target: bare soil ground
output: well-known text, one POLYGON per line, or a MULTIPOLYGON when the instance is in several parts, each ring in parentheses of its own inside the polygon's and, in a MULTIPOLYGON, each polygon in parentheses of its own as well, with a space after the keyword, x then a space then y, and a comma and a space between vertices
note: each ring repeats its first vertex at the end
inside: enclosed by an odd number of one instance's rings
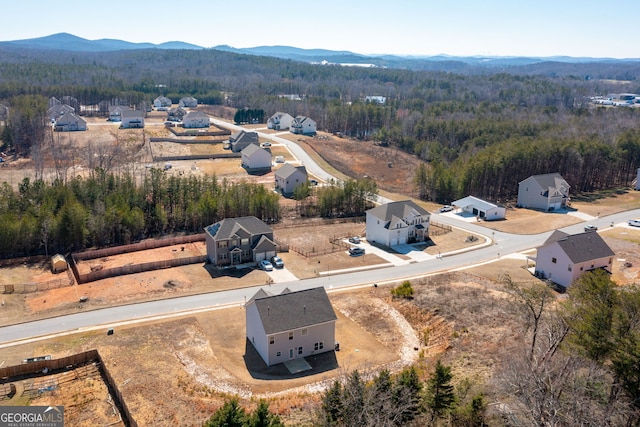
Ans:
MULTIPOLYGON (((518 282, 535 282, 522 260, 504 259, 457 273, 426 277, 413 282, 415 294, 413 301, 393 301, 389 292, 397 283, 329 294, 338 315, 337 337, 342 349, 334 355, 338 368, 327 371, 320 369, 294 377, 276 379, 254 360, 244 338, 244 311, 240 306, 171 320, 119 327, 111 337, 100 330, 0 349, 0 366, 19 363, 26 357, 48 354, 58 357, 93 348, 99 350, 139 425, 201 425, 221 404, 228 393, 241 396, 243 405, 252 410, 255 397, 270 397, 271 408, 292 422, 307 420, 317 401, 317 393, 327 382, 353 369, 376 369, 384 365, 394 370, 416 360, 424 376, 433 360, 440 357, 454 368, 454 376, 480 384, 488 383, 514 357, 521 342, 523 324, 514 305, 503 290, 499 280, 507 273, 518 282)), ((234 275, 221 275, 200 264, 102 280, 93 283, 34 293, 1 295, 0 325, 120 304, 263 284, 268 276, 260 270, 246 270, 234 275), (87 303, 77 303, 80 296, 89 296, 87 303)), ((313 148, 313 157, 329 159, 337 169, 354 177, 369 175, 393 198, 408 198, 413 191, 411 183, 416 158, 366 142, 344 140, 321 134, 322 138, 296 138, 301 145, 313 148)), ((620 285, 637 283, 640 270, 640 230, 614 229, 600 233, 616 253, 613 278, 620 285)), ((384 262, 371 254, 352 259, 343 251, 307 258, 292 251, 281 255, 289 269, 299 278, 313 277, 324 271, 384 262)), ((512 208, 507 213, 507 221, 480 223, 486 227, 508 232, 543 232, 580 221, 574 217, 512 208)), ((91 413, 109 411, 104 402, 96 403, 104 395, 97 382, 61 389, 52 401, 79 409, 73 425, 107 424, 103 419, 91 418, 91 413)), ((363 235, 364 223, 323 226, 275 229, 276 237, 295 246, 325 248, 334 236, 363 235)), ((603 197, 594 195, 574 199, 573 207, 594 216, 640 207, 640 194, 615 191, 603 197)), ((247 176, 237 161, 172 162, 170 173, 206 173, 236 179, 255 179, 273 183, 273 174, 256 177, 247 176)), ((0 284, 45 281, 53 277, 46 264, 37 263, 2 268, 0 284)), ((465 248, 467 233, 454 229, 449 233, 433 237, 433 244, 424 250, 431 254, 465 248)), ((30 174, 28 161, 22 160, 0 167, 0 179, 15 184, 30 174)), ((105 266, 167 256, 180 256, 172 247, 153 253, 128 254, 123 260, 113 256, 99 261, 105 266)), ((90 129, 103 127, 100 139, 136 144, 141 135, 112 129, 106 124, 89 122, 90 129)), ((66 135, 81 146, 85 134, 66 135)), ((431 212, 440 206, 419 201, 431 212)), ((288 155, 283 147, 274 146, 271 151, 288 155)), ((198 253, 204 249, 196 244, 187 251, 198 253)), ((233 117, 229 111, 217 109, 215 113, 233 117)), ((195 144, 188 151, 203 149, 195 144)), ((291 200, 282 203, 291 209, 291 200)))

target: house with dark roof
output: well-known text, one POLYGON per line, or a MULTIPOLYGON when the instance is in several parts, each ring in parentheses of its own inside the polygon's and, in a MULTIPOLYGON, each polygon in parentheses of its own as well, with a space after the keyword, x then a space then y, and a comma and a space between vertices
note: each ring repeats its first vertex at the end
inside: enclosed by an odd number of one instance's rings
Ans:
POLYGON ((597 232, 588 232, 572 235, 559 231, 554 231, 542 246, 538 247, 535 262, 535 276, 549 280, 565 288, 569 286, 585 272, 601 268, 611 273, 613 258, 615 254, 597 232))
POLYGON ((248 132, 244 130, 241 130, 230 136, 229 141, 231 148, 233 152, 240 152, 250 144, 258 144, 259 142, 258 136, 257 132, 248 132))
POLYGON ((214 224, 205 227, 205 236, 208 261, 214 265, 223 267, 258 262, 264 259, 269 259, 277 254, 277 247, 274 241, 274 236, 272 228, 259 219, 253 216, 234 218, 226 218, 214 224))
POLYGON ((58 118, 66 114, 75 113, 75 109, 68 105, 59 103, 61 104, 55 104, 47 110, 47 114, 51 122, 55 122, 58 118))
POLYGON ((366 211, 366 237, 369 242, 391 247, 396 245, 426 241, 429 237, 430 213, 411 200, 406 200, 384 204, 366 211))
POLYGON ((272 162, 272 156, 270 150, 267 148, 263 148, 255 144, 250 144, 241 151, 241 166, 247 170, 247 172, 254 174, 265 173, 271 170, 272 162))
POLYGON ((534 175, 529 177, 519 183, 518 191, 517 206, 522 208, 539 209, 544 211, 548 211, 565 208, 569 201, 569 192, 570 186, 559 173, 548 173, 550 174, 534 175))
POLYGON ((284 130, 289 128, 293 120, 293 118, 290 114, 281 112, 277 112, 267 120, 267 128, 275 130, 284 130))
POLYGON ((308 173, 304 165, 297 166, 287 163, 274 172, 275 182, 275 187, 277 191, 281 192, 283 196, 288 197, 292 196, 294 193, 296 188, 301 185, 306 185, 308 182, 308 173))
POLYGON ((258 291, 247 303, 245 307, 246 325, 246 337, 268 366, 335 350, 335 325, 337 318, 324 287, 320 287, 293 292, 286 289, 276 296, 262 290, 258 291))
POLYGON ((184 108, 180 107, 176 107, 168 110, 167 115, 167 121, 175 122, 179 122, 182 121, 187 112, 184 108))

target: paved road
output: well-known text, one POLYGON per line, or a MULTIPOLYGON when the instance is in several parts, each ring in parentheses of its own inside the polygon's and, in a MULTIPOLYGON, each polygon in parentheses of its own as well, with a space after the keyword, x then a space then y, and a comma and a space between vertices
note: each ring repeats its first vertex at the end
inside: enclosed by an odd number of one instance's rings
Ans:
MULTIPOLYGON (((110 328, 121 322, 140 320, 153 317, 177 315, 200 310, 208 310, 230 305, 241 305, 263 287, 269 287, 271 292, 278 293, 286 287, 294 291, 315 287, 324 286, 327 290, 358 286, 370 286, 374 283, 383 283, 387 281, 421 276, 437 272, 452 270, 499 259, 501 257, 535 248, 543 243, 552 232, 530 235, 516 235, 499 232, 492 232, 476 224, 464 222, 446 215, 433 214, 432 219, 444 224, 455 226, 477 234, 493 238, 496 243, 471 251, 416 263, 366 271, 355 272, 309 279, 290 281, 201 295, 196 295, 101 309, 9 326, 0 328, 0 347, 11 345, 13 341, 24 340, 45 335, 78 331, 90 328, 110 328)), ((334 178, 323 170, 296 144, 273 135, 262 136, 287 145, 294 155, 303 161, 310 172, 322 179, 334 178)), ((640 217, 640 209, 595 219, 588 223, 595 225, 601 230, 616 224, 624 224, 630 219, 640 217)), ((585 224, 577 224, 561 229, 570 234, 582 232, 585 224)), ((217 124, 234 129, 241 128, 222 121, 211 120, 217 124)))
MULTIPOLYGON (((242 304, 262 287, 269 287, 271 292, 278 293, 286 287, 294 291, 323 285, 327 290, 358 286, 366 286, 387 281, 421 276, 432 273, 457 269, 489 261, 493 261, 510 254, 522 252, 536 247, 544 242, 551 232, 532 235, 514 235, 495 231, 496 244, 486 246, 476 250, 422 262, 386 268, 287 282, 192 296, 127 305, 80 313, 0 328, 0 344, 42 335, 70 331, 74 332, 88 328, 102 327, 106 329, 122 322, 156 316, 170 316, 192 311, 214 309, 218 307, 242 304)), ((640 209, 595 219, 589 222, 602 230, 614 224, 623 226, 629 219, 640 217, 640 209)), ((477 225, 466 223, 443 215, 433 214, 438 221, 459 227, 478 234, 487 235, 487 229, 477 225)), ((583 232, 583 224, 577 224, 561 229, 569 234, 583 232)))

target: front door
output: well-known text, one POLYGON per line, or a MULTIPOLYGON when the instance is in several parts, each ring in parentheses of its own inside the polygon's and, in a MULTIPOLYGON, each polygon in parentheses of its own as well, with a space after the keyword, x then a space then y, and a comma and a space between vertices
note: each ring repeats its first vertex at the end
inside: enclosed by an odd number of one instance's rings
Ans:
POLYGON ((289 351, 289 359, 293 359, 294 357, 294 350, 292 347, 289 351))

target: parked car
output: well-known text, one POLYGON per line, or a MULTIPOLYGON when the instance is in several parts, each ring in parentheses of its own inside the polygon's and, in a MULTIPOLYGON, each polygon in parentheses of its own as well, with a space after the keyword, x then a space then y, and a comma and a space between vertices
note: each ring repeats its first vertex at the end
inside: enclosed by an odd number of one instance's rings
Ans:
POLYGON ((352 256, 357 256, 365 254, 365 249, 360 247, 353 247, 349 248, 349 254, 352 256))
POLYGON ((269 142, 263 142, 261 145, 261 147, 271 147, 272 144, 269 142))
POLYGON ((318 181, 314 179, 310 179, 309 181, 310 185, 315 186, 319 185, 318 184, 318 181))
POLYGON ((584 228, 585 232, 588 232, 597 231, 597 226, 593 225, 586 225, 584 228))
POLYGON ((453 211, 453 207, 449 205, 445 205, 439 209, 439 212, 442 213, 453 211))
POLYGON ((265 271, 273 271, 273 265, 267 260, 261 260, 259 264, 260 268, 265 271))
POLYGON ((352 236, 354 237, 349 237, 348 241, 351 243, 357 244, 361 243, 361 241, 360 237, 356 236, 352 236))
POLYGON ((628 225, 638 227, 640 227, 640 219, 632 219, 628 221, 628 225))
POLYGON ((284 263, 282 259, 278 256, 275 256, 271 257, 271 263, 274 267, 278 268, 282 268, 284 267, 284 263))

